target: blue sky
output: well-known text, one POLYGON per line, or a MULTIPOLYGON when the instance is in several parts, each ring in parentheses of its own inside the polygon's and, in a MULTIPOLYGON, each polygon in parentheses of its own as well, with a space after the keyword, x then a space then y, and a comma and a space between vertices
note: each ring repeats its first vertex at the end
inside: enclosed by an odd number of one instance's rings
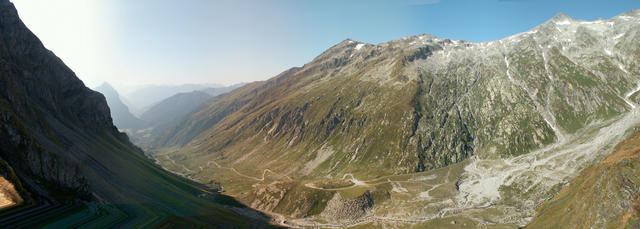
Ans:
POLYGON ((562 12, 575 19, 593 20, 599 18, 608 18, 632 9, 640 8, 640 0, 602 1, 490 0, 262 0, 135 0, 12 0, 16 5, 23 20, 41 39, 45 45, 63 59, 87 85, 92 87, 107 81, 122 89, 147 84, 217 83, 228 84, 266 79, 294 66, 301 66, 331 46, 347 38, 375 44, 409 35, 428 33, 440 37, 473 41, 485 41, 494 40, 528 30, 562 12))

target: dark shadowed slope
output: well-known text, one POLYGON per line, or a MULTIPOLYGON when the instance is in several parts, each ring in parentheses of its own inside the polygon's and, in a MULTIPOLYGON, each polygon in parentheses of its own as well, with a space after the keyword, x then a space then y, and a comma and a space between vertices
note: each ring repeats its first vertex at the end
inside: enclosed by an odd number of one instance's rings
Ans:
POLYGON ((114 125, 120 129, 138 129, 142 128, 146 126, 145 122, 139 119, 132 114, 129 109, 122 101, 119 94, 112 86, 105 82, 100 86, 94 89, 101 93, 105 96, 108 105, 110 109, 111 116, 113 120, 114 125))
MULTIPOLYGON (((26 189, 21 195, 34 198, 24 205, 0 213, 0 228, 50 225, 54 227, 116 227, 171 226, 175 227, 204 226, 220 227, 233 225, 248 227, 264 225, 264 221, 257 214, 254 219, 242 216, 232 210, 242 207, 224 207, 216 202, 234 203, 232 199, 220 195, 167 172, 150 162, 141 151, 129 142, 126 135, 119 133, 112 123, 107 104, 102 95, 87 88, 64 63, 45 47, 21 22, 13 5, 7 0, 0 0, 0 159, 13 169, 26 189)), ((246 208, 241 211, 252 213, 246 208)))

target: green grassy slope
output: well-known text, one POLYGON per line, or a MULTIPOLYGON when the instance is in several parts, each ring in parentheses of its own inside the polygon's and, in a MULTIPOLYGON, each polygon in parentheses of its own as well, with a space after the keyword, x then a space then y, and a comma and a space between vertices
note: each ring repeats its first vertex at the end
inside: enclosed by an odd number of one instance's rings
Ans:
POLYGON ((640 226, 638 219, 640 211, 640 133, 637 131, 616 146, 612 153, 597 164, 586 168, 553 198, 541 205, 535 218, 528 224, 526 228, 624 228, 631 227, 636 228, 640 226))

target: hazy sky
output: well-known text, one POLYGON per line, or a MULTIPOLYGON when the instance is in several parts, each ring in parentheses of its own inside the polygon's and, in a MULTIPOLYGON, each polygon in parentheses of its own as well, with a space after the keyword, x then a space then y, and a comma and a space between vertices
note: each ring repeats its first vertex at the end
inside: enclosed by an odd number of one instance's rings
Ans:
POLYGON ((109 0, 12 0, 25 24, 53 51, 67 63, 88 86, 94 87, 106 80, 120 88, 146 84, 214 83, 229 84, 267 79, 293 66, 301 66, 331 46, 347 38, 375 44, 409 35, 428 33, 440 37, 473 41, 485 41, 494 40, 528 30, 561 12, 575 19, 592 20, 598 18, 608 18, 634 8, 640 8, 640 0, 561 1, 555 0, 334 0, 109 0))

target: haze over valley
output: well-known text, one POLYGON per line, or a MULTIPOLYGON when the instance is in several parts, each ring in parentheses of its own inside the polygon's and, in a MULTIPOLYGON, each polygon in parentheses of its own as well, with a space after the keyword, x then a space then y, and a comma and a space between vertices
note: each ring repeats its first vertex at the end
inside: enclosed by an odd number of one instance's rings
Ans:
MULTIPOLYGON (((152 12, 141 13, 135 22, 150 22, 148 31, 130 31, 133 40, 145 33, 165 34, 150 42, 162 42, 170 37, 192 41, 191 45, 203 44, 199 34, 230 46, 237 41, 211 35, 205 25, 216 24, 221 32, 242 34, 249 21, 289 35, 302 31, 296 24, 315 25, 328 37, 342 36, 342 26, 331 26, 330 16, 343 23, 379 24, 379 32, 369 35, 373 41, 423 28, 421 22, 407 22, 417 12, 459 16, 467 19, 490 20, 486 12, 478 15, 468 7, 495 10, 496 19, 527 9, 539 13, 558 10, 543 21, 501 37, 513 28, 495 22, 488 31, 473 31, 473 42, 421 32, 373 42, 343 37, 296 67, 283 68, 273 75, 269 70, 290 60, 270 57, 274 38, 295 39, 270 32, 254 36, 255 53, 229 52, 215 44, 199 48, 219 51, 230 58, 219 63, 203 52, 186 57, 183 50, 174 49, 163 64, 152 69, 142 59, 139 66, 114 64, 110 73, 123 72, 136 83, 129 84, 120 76, 80 76, 103 68, 100 63, 77 73, 65 63, 86 64, 67 52, 62 59, 22 22, 21 6, 27 11, 34 5, 0 0, 0 228, 141 228, 527 228, 640 228, 640 11, 633 2, 618 2, 600 7, 541 6, 527 1, 495 1, 483 6, 466 4, 456 13, 453 1, 374 2, 368 12, 346 12, 361 3, 274 2, 269 6, 250 1, 181 2, 169 16, 177 22, 154 28, 152 12), (205 14, 223 9, 250 16, 238 22, 236 13, 227 15, 228 25, 191 20, 218 17, 205 14), (361 22, 356 18, 382 12, 399 17, 383 23, 377 19, 361 22), (200 70, 186 69, 182 76, 173 62, 190 61, 200 70), (563 13, 562 8, 582 14, 601 12, 602 16, 584 19, 563 13), (302 17, 294 9, 318 13, 315 18, 302 17), (291 14, 265 19, 271 10, 291 14), (264 78, 247 77, 259 71, 264 72, 264 78), (150 70, 136 78, 143 65, 150 70), (189 25, 207 31, 195 33, 189 25), (165 71, 156 78, 146 75, 165 71), (305 20, 286 22, 291 17, 305 20), (182 35, 165 35, 170 30, 182 35), (233 62, 245 54, 243 62, 233 62), (290 30, 278 27, 291 24, 290 30)), ((145 5, 155 12, 166 12, 166 1, 145 5)), ((112 2, 114 9, 134 9, 139 3, 112 2)), ((433 22, 434 33, 450 33, 449 28, 433 22)), ((530 25, 533 19, 526 15, 510 23, 530 25)), ((452 27, 463 28, 464 20, 448 20, 452 27)), ((158 51, 138 51, 131 55, 147 56, 158 51)), ((354 28, 354 34, 366 35, 364 28, 354 28)), ((317 47, 299 49, 306 55, 317 47)), ((117 17, 131 19, 128 11, 117 17)), ((34 13, 26 13, 28 20, 35 20, 34 13)))

